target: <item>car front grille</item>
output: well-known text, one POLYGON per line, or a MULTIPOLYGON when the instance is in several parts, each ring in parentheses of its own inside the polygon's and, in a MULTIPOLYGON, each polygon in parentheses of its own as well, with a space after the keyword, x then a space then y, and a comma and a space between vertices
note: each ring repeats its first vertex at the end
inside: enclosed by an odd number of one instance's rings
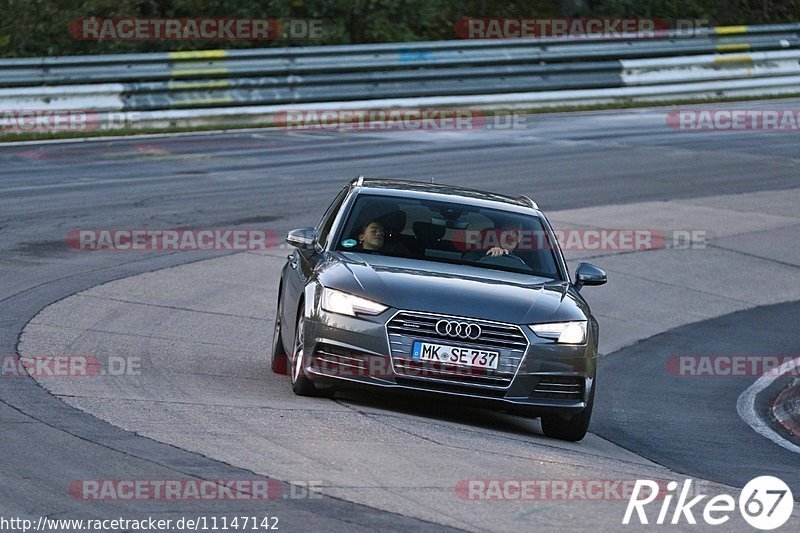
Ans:
MULTIPOLYGON (((440 381, 422 380, 417 380, 410 378, 402 378, 398 377, 396 380, 397 383, 402 385, 411 386, 428 391, 439 392, 446 392, 462 394, 475 394, 475 388, 465 385, 454 383, 448 383, 440 381)), ((506 390, 483 387, 480 392, 481 396, 485 396, 501 398, 505 395, 506 390)))
POLYGON ((521 362, 528 345, 527 339, 518 326, 510 324, 501 324, 482 320, 403 311, 394 316, 387 324, 387 331, 393 366, 398 376, 483 387, 504 388, 509 386, 521 362), (417 361, 412 358, 413 345, 414 341, 420 341, 500 352, 497 370, 458 366, 453 364, 422 361, 417 361), (463 338, 447 335, 437 331, 436 324, 441 320, 458 322, 480 326, 480 335, 476 338, 463 338))

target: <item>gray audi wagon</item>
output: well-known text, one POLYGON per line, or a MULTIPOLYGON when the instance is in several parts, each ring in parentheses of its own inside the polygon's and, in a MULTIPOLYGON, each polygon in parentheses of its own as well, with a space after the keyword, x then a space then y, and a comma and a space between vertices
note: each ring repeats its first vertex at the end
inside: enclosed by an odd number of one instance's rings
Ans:
POLYGON ((272 370, 290 375, 293 392, 302 396, 326 396, 345 386, 367 387, 432 395, 472 405, 540 418, 545 435, 574 442, 586 436, 595 395, 598 325, 580 291, 583 286, 605 284, 607 274, 589 263, 579 263, 573 281, 550 223, 533 200, 445 185, 358 177, 340 190, 316 227, 292 230, 286 240, 294 249, 281 273, 272 356, 272 370))

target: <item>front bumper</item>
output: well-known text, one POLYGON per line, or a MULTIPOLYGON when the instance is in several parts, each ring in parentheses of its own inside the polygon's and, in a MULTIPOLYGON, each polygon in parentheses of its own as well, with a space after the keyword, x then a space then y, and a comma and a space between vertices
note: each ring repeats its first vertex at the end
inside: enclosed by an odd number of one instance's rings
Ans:
MULTIPOLYGON (((322 387, 327 385, 379 388, 392 391, 434 395, 443 399, 451 399, 464 404, 529 415, 549 413, 574 414, 585 408, 594 383, 596 368, 596 350, 590 334, 588 344, 580 346, 559 345, 549 340, 537 337, 526 327, 518 328, 527 341, 527 347, 518 349, 519 358, 501 350, 501 357, 513 362, 514 372, 504 381, 495 380, 496 386, 469 368, 454 374, 443 373, 440 368, 423 369, 411 374, 398 362, 412 340, 419 340, 469 346, 457 340, 410 334, 404 339, 396 333, 390 338, 387 326, 401 312, 392 308, 377 316, 352 317, 330 313, 317 308, 306 318, 305 345, 305 371, 307 376, 322 387)), ((485 323, 477 319, 462 318, 485 323)))

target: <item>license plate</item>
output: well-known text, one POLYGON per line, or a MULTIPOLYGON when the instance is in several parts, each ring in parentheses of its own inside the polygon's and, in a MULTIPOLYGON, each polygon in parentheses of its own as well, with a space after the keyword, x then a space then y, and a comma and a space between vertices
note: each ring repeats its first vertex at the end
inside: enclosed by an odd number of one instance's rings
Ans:
POLYGON ((413 345, 413 351, 412 355, 414 360, 454 364, 457 365, 491 369, 497 369, 499 358, 499 352, 460 347, 415 341, 413 345))

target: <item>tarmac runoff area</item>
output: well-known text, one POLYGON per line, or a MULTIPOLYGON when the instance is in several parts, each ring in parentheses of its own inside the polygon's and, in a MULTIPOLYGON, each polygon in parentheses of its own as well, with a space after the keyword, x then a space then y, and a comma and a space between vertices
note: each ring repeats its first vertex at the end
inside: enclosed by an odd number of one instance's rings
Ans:
MULTIPOLYGON (((275 249, 262 253, 240 253, 122 279, 81 292, 48 306, 25 327, 18 349, 20 354, 92 354, 104 366, 112 359, 137 362, 136 373, 108 373, 87 379, 37 378, 40 384, 66 403, 124 429, 276 479, 314 483, 323 494, 467 530, 506 531, 530 526, 543 531, 591 527, 603 530, 618 530, 628 501, 605 490, 598 500, 578 495, 521 501, 474 501, 458 490, 466 480, 677 480, 681 485, 688 476, 668 470, 593 434, 580 443, 564 443, 541 436, 537 421, 479 410, 462 411, 449 407, 350 393, 328 400, 295 397, 286 378, 269 372, 269 355, 278 278, 287 250, 275 249)), ((571 271, 580 260, 588 260, 609 272, 608 285, 583 290, 601 326, 600 350, 605 355, 673 328, 764 305, 800 300, 800 249, 795 245, 800 223, 800 189, 585 208, 547 213, 556 228, 657 228, 662 231, 702 231, 694 245, 633 252, 609 251, 567 251, 571 271)), ((724 493, 738 497, 739 489, 696 479, 694 490, 709 495, 724 493)), ((725 530, 752 531, 736 511, 725 530)), ((707 526, 691 526, 681 522, 684 530, 715 529, 707 526)), ((736 404, 719 408, 736 412, 736 404)), ((800 521, 800 508, 791 520, 800 521)), ((763 446, 776 446, 765 438, 763 446)))

